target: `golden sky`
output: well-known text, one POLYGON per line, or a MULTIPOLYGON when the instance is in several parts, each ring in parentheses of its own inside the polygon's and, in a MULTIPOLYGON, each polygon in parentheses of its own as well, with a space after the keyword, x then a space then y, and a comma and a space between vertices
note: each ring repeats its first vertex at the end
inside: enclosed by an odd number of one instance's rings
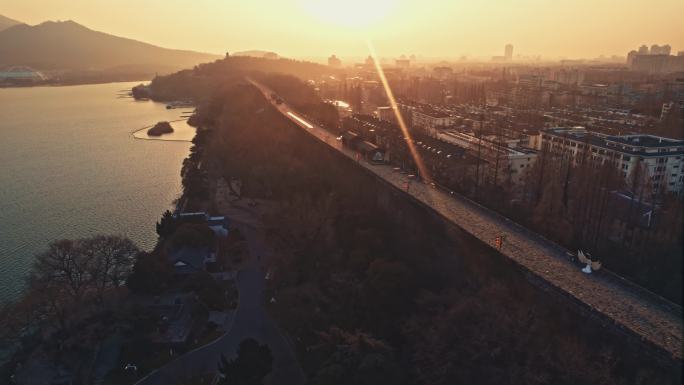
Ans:
POLYGON ((415 55, 426 57, 445 57, 502 55, 505 43, 515 44, 515 54, 574 58, 616 54, 623 55, 642 44, 671 44, 674 53, 684 50, 684 0, 94 0, 4 0, 0 11, 3 15, 31 24, 36 24, 46 20, 73 20, 94 29, 167 47, 219 53, 255 49, 271 50, 288 57, 325 57, 333 53, 341 57, 362 56, 368 52, 366 39, 371 39, 380 56, 415 55))

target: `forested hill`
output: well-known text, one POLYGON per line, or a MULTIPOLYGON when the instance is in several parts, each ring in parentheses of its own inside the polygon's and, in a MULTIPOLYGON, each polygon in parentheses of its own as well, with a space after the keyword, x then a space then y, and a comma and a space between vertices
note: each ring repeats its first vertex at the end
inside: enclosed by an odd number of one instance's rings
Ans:
POLYGON ((152 99, 163 101, 184 98, 189 98, 197 100, 203 100, 208 98, 224 84, 230 83, 237 78, 241 78, 247 75, 258 76, 265 73, 291 75, 303 80, 314 79, 335 73, 335 71, 326 66, 310 62, 287 59, 271 59, 241 56, 232 56, 213 62, 200 65, 191 70, 185 70, 165 76, 157 77, 151 83, 152 99))

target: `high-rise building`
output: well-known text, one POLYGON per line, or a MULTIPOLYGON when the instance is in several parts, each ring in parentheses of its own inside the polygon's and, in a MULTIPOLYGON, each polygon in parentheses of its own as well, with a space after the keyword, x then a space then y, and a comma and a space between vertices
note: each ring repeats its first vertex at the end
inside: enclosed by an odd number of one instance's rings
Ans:
POLYGON ((336 55, 332 54, 328 59, 328 65, 336 68, 341 66, 341 64, 342 64, 340 59, 336 57, 336 55))
POLYGON ((375 68, 375 61, 372 56, 369 55, 365 60, 365 67, 367 67, 369 69, 375 68))
POLYGON ((538 88, 542 86, 544 80, 543 76, 539 75, 529 74, 521 74, 518 80, 518 84, 523 87, 532 88, 538 88))
POLYGON ((627 64, 632 70, 650 73, 672 73, 684 71, 684 57, 682 57, 681 52, 676 56, 671 56, 671 47, 669 44, 661 45, 653 44, 650 49, 643 44, 638 51, 630 51, 627 56, 627 64))
POLYGON ((670 45, 666 45, 660 46, 656 44, 655 44, 651 46, 650 53, 652 55, 670 55, 671 51, 671 47, 670 45))
POLYGON ((557 71, 554 75, 554 80, 562 84, 571 85, 580 85, 584 80, 585 72, 577 68, 569 68, 567 69, 561 69, 557 71))
POLYGON ((441 66, 440 67, 436 67, 433 69, 433 73, 434 77, 440 80, 445 80, 453 76, 453 70, 451 67, 441 66))
POLYGON ((401 58, 394 61, 397 68, 408 69, 410 66, 410 61, 409 59, 401 58))
POLYGON ((638 54, 639 53, 635 50, 633 50, 629 52, 627 56, 627 63, 630 67, 631 66, 634 59, 638 54))
POLYGON ((672 73, 684 71, 684 57, 680 56, 673 56, 661 54, 649 55, 637 55, 633 60, 630 68, 635 71, 639 71, 649 73, 672 73))
POLYGON ((505 47, 505 59, 508 61, 512 60, 513 54, 513 48, 514 48, 512 44, 507 44, 505 47))

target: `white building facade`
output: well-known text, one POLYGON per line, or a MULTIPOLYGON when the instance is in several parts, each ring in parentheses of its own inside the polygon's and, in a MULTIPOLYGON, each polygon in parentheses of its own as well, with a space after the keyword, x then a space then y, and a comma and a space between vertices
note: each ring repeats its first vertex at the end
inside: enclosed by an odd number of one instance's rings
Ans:
POLYGON ((573 128, 552 128, 542 130, 541 135, 542 148, 546 148, 555 153, 560 153, 572 156, 576 161, 585 154, 594 162, 602 163, 613 160, 625 179, 630 176, 639 162, 643 165, 651 180, 654 191, 662 190, 667 192, 681 194, 684 190, 684 140, 678 140, 651 135, 638 134, 613 136, 589 131, 580 127, 573 128))
POLYGON ((514 185, 518 185, 524 182, 527 173, 531 168, 536 160, 537 152, 531 149, 509 147, 506 143, 498 143, 485 139, 481 139, 469 134, 452 130, 444 130, 438 133, 437 138, 445 142, 453 144, 466 149, 468 153, 475 157, 479 156, 488 165, 486 173, 497 184, 504 180, 509 181, 514 185))
POLYGON ((426 131, 429 136, 436 137, 439 130, 443 129, 452 125, 455 123, 455 118, 446 113, 440 111, 423 109, 414 109, 412 112, 412 126, 421 128, 426 131))

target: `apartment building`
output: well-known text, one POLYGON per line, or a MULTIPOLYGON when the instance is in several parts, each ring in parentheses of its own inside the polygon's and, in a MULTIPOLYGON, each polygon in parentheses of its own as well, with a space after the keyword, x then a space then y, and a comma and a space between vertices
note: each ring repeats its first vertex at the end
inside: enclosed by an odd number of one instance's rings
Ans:
POLYGON ((437 135, 437 139, 456 145, 465 149, 471 156, 478 157, 483 161, 482 168, 484 178, 489 179, 490 183, 500 184, 508 182, 517 185, 524 182, 526 174, 534 164, 537 156, 537 152, 531 149, 519 147, 510 147, 504 142, 497 142, 493 140, 485 138, 479 138, 470 134, 448 129, 440 131, 437 135))
POLYGON ((678 140, 651 135, 638 134, 630 135, 608 135, 596 132, 591 132, 581 127, 561 127, 541 130, 541 141, 543 149, 548 149, 554 153, 572 156, 577 162, 582 156, 586 156, 593 162, 602 164, 608 161, 613 161, 627 180, 638 163, 642 164, 650 177, 654 191, 664 190, 668 192, 681 194, 684 189, 684 140, 678 140))

